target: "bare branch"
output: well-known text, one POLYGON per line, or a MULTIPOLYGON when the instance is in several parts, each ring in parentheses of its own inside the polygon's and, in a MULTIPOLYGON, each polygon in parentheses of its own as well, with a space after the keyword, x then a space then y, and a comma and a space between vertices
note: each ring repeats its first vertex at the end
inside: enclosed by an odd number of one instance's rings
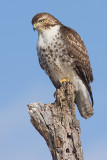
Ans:
POLYGON ((33 125, 44 138, 45 139, 50 150, 53 158, 53 160, 83 160, 83 156, 80 139, 80 131, 79 122, 80 121, 76 120, 75 106, 74 103, 75 95, 74 93, 75 91, 72 85, 68 83, 62 83, 61 87, 55 92, 56 100, 54 103, 46 104, 39 103, 39 106, 35 103, 28 105, 30 117, 31 117, 31 121, 33 125))

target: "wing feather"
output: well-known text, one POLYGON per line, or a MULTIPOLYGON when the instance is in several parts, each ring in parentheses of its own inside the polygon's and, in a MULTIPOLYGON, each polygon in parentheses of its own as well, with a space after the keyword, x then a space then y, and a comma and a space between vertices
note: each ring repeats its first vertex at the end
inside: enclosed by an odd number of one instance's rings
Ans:
POLYGON ((91 89, 90 82, 94 81, 93 80, 93 76, 91 67, 90 62, 86 48, 83 41, 77 32, 70 28, 63 25, 62 24, 61 31, 62 38, 64 42, 65 45, 66 43, 66 48, 68 52, 68 55, 69 57, 74 59, 74 69, 83 82, 87 88, 91 98, 92 104, 93 106, 93 97, 91 89))

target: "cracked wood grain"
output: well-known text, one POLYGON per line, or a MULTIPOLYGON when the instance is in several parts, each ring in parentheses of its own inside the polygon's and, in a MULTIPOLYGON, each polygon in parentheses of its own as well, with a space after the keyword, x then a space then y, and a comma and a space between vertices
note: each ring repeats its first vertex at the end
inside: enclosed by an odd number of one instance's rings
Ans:
POLYGON ((64 82, 59 89, 56 90, 55 95, 56 99, 54 103, 45 104, 39 103, 40 104, 33 103, 29 105, 28 105, 30 117, 31 117, 31 122, 33 125, 44 138, 49 148, 53 158, 53 160, 83 160, 83 155, 80 138, 80 129, 79 122, 76 118, 75 107, 74 103, 75 95, 74 93, 75 91, 72 85, 64 82))

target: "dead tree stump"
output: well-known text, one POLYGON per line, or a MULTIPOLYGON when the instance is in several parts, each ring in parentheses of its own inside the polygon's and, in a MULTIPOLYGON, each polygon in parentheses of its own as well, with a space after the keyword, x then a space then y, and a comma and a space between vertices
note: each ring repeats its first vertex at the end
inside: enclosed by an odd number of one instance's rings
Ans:
POLYGON ((83 160, 83 155, 80 138, 80 129, 79 122, 76 118, 75 108, 74 101, 75 97, 73 96, 75 95, 74 93, 75 91, 72 85, 68 83, 64 82, 61 86, 59 90, 58 88, 55 93, 56 100, 54 103, 46 104, 39 103, 38 105, 35 103, 28 105, 30 117, 31 117, 31 121, 33 125, 44 138, 51 152, 53 159, 54 160, 83 160))

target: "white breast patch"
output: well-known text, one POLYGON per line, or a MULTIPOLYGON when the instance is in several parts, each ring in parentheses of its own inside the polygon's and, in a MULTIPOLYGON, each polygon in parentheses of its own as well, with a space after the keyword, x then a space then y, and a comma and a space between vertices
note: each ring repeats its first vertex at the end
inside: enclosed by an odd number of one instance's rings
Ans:
POLYGON ((42 48, 46 49, 48 45, 52 45, 50 44, 55 42, 55 36, 57 36, 59 34, 60 37, 59 28, 60 30, 60 25, 55 25, 57 26, 54 26, 50 28, 45 30, 44 32, 40 33, 39 34, 37 46, 37 49, 38 51, 42 48))

